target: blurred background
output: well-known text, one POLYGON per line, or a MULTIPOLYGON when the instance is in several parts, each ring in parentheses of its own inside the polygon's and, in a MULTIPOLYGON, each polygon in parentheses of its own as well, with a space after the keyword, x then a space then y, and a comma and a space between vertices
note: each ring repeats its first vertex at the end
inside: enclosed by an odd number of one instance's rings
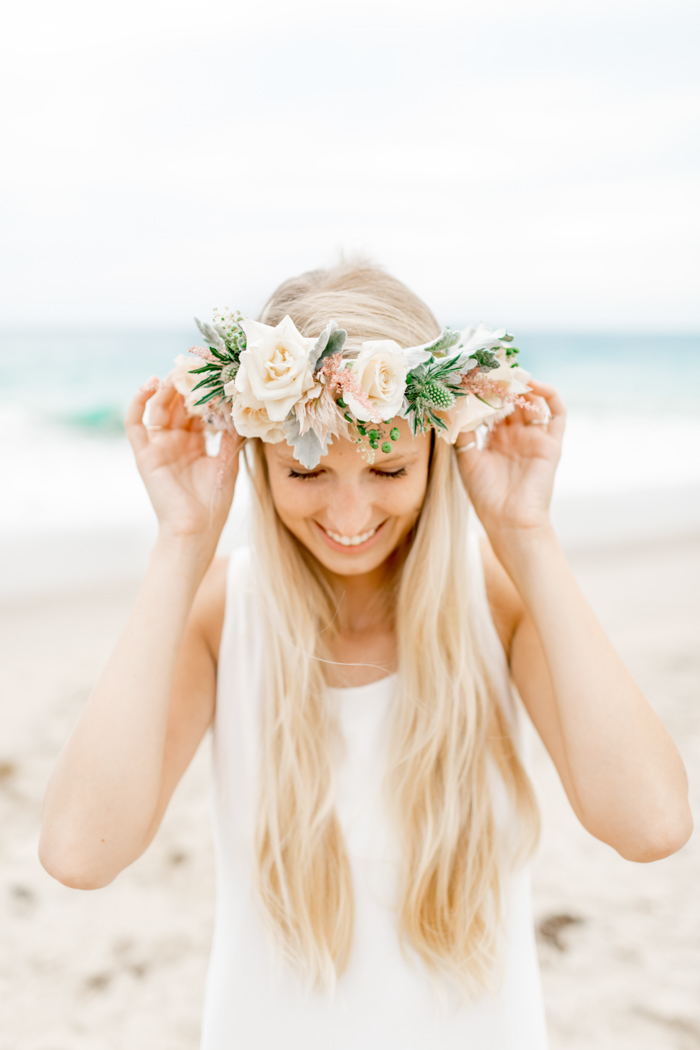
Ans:
MULTIPOLYGON (((123 409, 134 388, 199 339, 191 318, 228 305, 253 316, 281 279, 357 251, 384 265, 425 299, 443 324, 485 323, 514 330, 524 368, 561 389, 571 413, 553 510, 560 535, 597 613, 683 748, 696 800, 700 753, 698 629, 700 625, 700 259, 698 7, 687 0, 420 0, 357 0, 353 3, 123 0, 119 5, 31 0, 6 10, 0 32, 3 143, 0 326, 0 433, 3 451, 0 514, 1 729, 0 734, 0 910, 8 932, 0 949, 0 1050, 195 1049, 211 924, 212 886, 205 747, 186 777, 153 849, 111 887, 92 896, 53 884, 35 861, 39 806, 48 771, 125 619, 154 534, 154 520, 121 429, 123 409)), ((700 914, 697 846, 650 868, 630 866, 577 828, 546 757, 535 747, 534 764, 546 827, 533 879, 552 1048, 700 1048, 700 914)), ((241 492, 223 546, 240 543, 246 497, 241 492)))

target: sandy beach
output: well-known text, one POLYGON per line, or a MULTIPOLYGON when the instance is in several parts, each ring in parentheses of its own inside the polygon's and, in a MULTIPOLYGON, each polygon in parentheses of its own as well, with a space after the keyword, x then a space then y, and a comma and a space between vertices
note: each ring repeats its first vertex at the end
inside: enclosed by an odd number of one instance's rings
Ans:
MULTIPOLYGON (((101 891, 72 890, 49 876, 38 860, 42 803, 52 770, 129 617, 156 538, 159 522, 138 468, 162 478, 182 420, 144 394, 176 377, 191 414, 202 413, 206 454, 217 457, 225 429, 264 435, 307 462, 316 435, 365 457, 312 483, 279 480, 307 512, 324 489, 325 524, 352 534, 408 508, 418 473, 390 493, 370 467, 391 474, 394 422, 449 439, 458 419, 485 449, 494 423, 527 390, 545 392, 555 425, 529 428, 507 472, 514 502, 545 483, 544 451, 566 423, 552 489, 552 522, 579 582, 625 662, 676 741, 688 771, 691 809, 700 825, 700 171, 699 0, 354 0, 350 3, 210 0, 15 1, 2 17, 0 80, 4 80, 0 329, 0 1050, 198 1050, 216 901, 212 806, 212 733, 206 735, 145 854, 101 891), (356 426, 363 415, 382 431, 375 460, 356 426)), ((543 832, 530 864, 534 920, 551 1050, 700 1050, 700 828, 677 855, 648 865, 630 863, 580 827, 545 748, 525 716, 526 760, 540 805, 543 832)), ((219 554, 250 545, 257 438, 246 439, 219 554)), ((210 467, 220 490, 211 500, 188 443, 174 473, 196 488, 212 522, 230 451, 210 467)), ((356 804, 347 831, 373 835, 361 798, 338 777, 339 792, 356 804)), ((290 1022, 276 1050, 314 1050, 308 1027, 290 1022)), ((384 1050, 408 1050, 396 1025, 377 1025, 367 1042, 384 1050)), ((507 1022, 517 1050, 527 1050, 516 1011, 531 984, 518 980, 507 1022)), ((652 805, 621 762, 618 769, 645 820, 652 805)), ((647 757, 625 721, 618 754, 647 757)), ((395 976, 375 953, 381 1006, 395 976)), ((138 729, 120 783, 134 782, 138 729)), ((279 996, 269 995, 259 1011, 280 1022, 279 996)), ((258 1050, 255 1035, 245 1031, 229 1050, 258 1050)), ((367 888, 376 897, 386 866, 375 864, 367 888)), ((603 668, 594 643, 583 642, 583 661, 603 668)), ((430 1050, 449 1050, 431 1027, 430 1050)))
MULTIPOLYGON (((8 595, 0 607, 0 680, 2 687, 0 754, 0 915, 0 1050, 195 1050, 212 923, 214 887, 208 792, 208 740, 178 789, 159 834, 148 853, 107 888, 90 894, 67 889, 46 876, 36 858, 41 797, 54 760, 125 620, 137 582, 129 574, 75 590, 8 595)), ((571 812, 547 755, 534 743, 534 777, 543 812, 544 831, 533 869, 535 909, 552 1050, 691 1050, 700 1046, 700 845, 697 835, 677 856, 648 866, 630 864, 582 830, 571 812)), ((584 589, 632 671, 677 740, 687 765, 696 814, 700 809, 700 531, 693 516, 668 533, 639 531, 633 541, 597 537, 593 544, 570 543, 572 563, 584 589)))

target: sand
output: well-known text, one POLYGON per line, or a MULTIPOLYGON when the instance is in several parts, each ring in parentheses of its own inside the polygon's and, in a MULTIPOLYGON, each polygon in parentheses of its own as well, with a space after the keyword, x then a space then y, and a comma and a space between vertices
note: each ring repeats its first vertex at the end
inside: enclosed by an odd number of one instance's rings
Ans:
MULTIPOLYGON (((7 599, 0 609, 0 827, 0 1050, 197 1050, 203 987, 212 926, 214 886, 208 791, 208 741, 202 748, 177 791, 160 832, 147 854, 106 889, 90 893, 69 890, 48 878, 36 858, 41 797, 54 760, 113 643, 133 599, 134 583, 111 583, 79 592, 7 599)), ((536 745, 533 770, 545 826, 533 873, 536 918, 552 1050, 689 1050, 700 1047, 700 842, 696 836, 677 856, 651 865, 632 865, 586 834, 573 817, 547 755, 536 745)), ((689 770, 695 813, 700 811, 700 534, 662 541, 645 539, 623 545, 580 548, 571 558, 583 586, 620 651, 677 740, 689 770)))

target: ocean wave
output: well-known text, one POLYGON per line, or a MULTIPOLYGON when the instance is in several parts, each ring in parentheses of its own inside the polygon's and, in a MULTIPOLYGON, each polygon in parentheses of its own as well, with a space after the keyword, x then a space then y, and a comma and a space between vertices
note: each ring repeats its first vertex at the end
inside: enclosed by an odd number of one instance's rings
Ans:
MULTIPOLYGON (((19 408, 0 409, 0 436, 4 452, 3 499, 0 503, 0 534, 28 536, 59 532, 153 528, 154 515, 125 436, 116 428, 58 423, 19 408)), ((646 418, 635 416, 608 418, 593 414, 573 413, 569 416, 554 498, 686 486, 700 486, 700 417, 646 418)), ((239 488, 246 486, 241 472, 239 488)))

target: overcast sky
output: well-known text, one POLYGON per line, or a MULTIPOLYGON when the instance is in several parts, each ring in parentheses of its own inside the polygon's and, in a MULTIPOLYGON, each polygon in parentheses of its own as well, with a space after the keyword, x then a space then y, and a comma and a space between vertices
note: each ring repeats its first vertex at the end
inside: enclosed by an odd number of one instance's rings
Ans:
POLYGON ((0 36, 0 95, 4 101, 0 323, 178 326, 223 304, 254 312, 277 282, 298 271, 333 261, 340 249, 364 251, 413 286, 447 323, 484 320, 513 327, 698 331, 700 327, 699 51, 700 11, 696 0, 574 0, 425 0, 421 3, 369 0, 335 5, 327 0, 179 0, 87 0, 26 0, 8 6, 0 36))

